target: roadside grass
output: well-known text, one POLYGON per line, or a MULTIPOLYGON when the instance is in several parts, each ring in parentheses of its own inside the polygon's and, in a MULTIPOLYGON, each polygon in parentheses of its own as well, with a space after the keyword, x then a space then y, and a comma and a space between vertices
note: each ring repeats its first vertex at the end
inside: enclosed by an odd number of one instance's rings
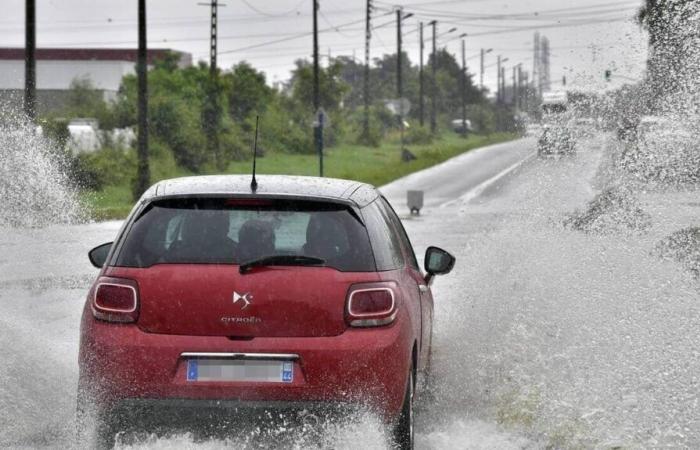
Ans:
MULTIPOLYGON (((378 186, 382 185, 413 172, 421 170, 473 149, 514 139, 516 135, 509 133, 498 133, 488 136, 472 135, 465 139, 453 133, 446 132, 430 144, 420 145, 407 145, 408 149, 416 155, 417 159, 406 163, 401 161, 399 145, 396 139, 389 139, 381 146, 377 148, 345 144, 327 149, 324 153, 324 175, 328 177, 352 179, 378 186)), ((108 185, 99 191, 82 191, 80 200, 94 220, 124 219, 133 205, 130 180, 116 184, 108 185)), ((257 170, 258 174, 318 175, 319 163, 317 155, 309 154, 271 153, 257 160, 257 170)), ((161 165, 160 159, 151 159, 152 182, 180 176, 195 175, 174 166, 168 161, 161 165)), ((225 173, 238 174, 247 174, 251 172, 251 160, 232 162, 225 173)), ((217 173, 212 170, 202 174, 217 173)))

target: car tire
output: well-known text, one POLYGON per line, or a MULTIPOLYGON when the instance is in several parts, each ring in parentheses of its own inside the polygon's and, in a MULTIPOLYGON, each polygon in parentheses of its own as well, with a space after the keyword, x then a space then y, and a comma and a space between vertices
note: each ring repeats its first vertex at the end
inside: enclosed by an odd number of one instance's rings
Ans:
POLYGON ((432 353, 433 333, 431 329, 427 360, 425 368, 421 373, 422 377, 419 375, 416 380, 421 380, 421 377, 423 382, 419 383, 421 387, 421 398, 424 393, 431 393, 432 386, 432 382, 434 377, 433 370, 433 351, 432 353))
POLYGON ((394 438, 398 449, 403 450, 413 450, 414 446, 414 410, 415 384, 413 368, 411 366, 407 382, 406 391, 404 396, 403 405, 397 421, 394 427, 394 438))

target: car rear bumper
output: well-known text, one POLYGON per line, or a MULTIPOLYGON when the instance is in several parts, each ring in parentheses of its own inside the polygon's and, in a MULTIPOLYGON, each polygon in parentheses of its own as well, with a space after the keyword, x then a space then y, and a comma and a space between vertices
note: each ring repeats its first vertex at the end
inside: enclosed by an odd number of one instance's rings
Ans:
POLYGON ((80 356, 80 387, 102 406, 171 404, 205 407, 218 404, 230 407, 259 407, 275 409, 307 404, 330 404, 363 405, 391 420, 400 412, 411 358, 412 342, 408 327, 401 325, 401 314, 390 327, 371 329, 349 329, 339 336, 299 338, 256 338, 249 340, 233 340, 223 337, 167 335, 145 333, 134 325, 121 325, 96 321, 89 312, 83 316, 80 356), (262 382, 193 382, 187 380, 187 358, 182 354, 190 352, 232 352, 266 354, 294 354, 299 356, 294 362, 294 378, 290 383, 262 382))
POLYGON ((238 418, 246 420, 259 417, 269 421, 271 417, 283 420, 295 420, 303 423, 317 420, 321 418, 345 417, 361 410, 355 403, 310 401, 304 402, 280 401, 209 400, 169 398, 167 399, 124 399, 111 404, 109 420, 120 423, 124 428, 138 424, 143 424, 155 419, 159 422, 174 422, 191 423, 197 421, 204 421, 213 425, 217 422, 229 422, 238 418))

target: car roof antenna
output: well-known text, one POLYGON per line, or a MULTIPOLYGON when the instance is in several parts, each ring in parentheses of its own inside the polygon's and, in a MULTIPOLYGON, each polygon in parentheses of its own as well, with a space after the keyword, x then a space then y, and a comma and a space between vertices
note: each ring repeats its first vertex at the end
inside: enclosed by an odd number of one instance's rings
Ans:
POLYGON ((251 189, 254 194, 257 190, 258 184, 256 180, 256 169, 257 147, 258 133, 259 117, 257 114, 256 116, 255 135, 254 139, 253 150, 253 167, 252 174, 251 189))

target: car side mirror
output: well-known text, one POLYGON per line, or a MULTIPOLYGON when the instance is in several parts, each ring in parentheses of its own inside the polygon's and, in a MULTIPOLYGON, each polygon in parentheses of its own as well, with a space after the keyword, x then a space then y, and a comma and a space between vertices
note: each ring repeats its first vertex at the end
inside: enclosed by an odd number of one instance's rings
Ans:
POLYGON ((429 282, 436 275, 448 274, 453 268, 456 260, 455 257, 448 252, 440 248, 431 246, 426 250, 424 266, 425 270, 427 273, 427 281, 429 282))
POLYGON ((111 249, 113 242, 109 242, 98 246, 89 251, 88 255, 90 261, 94 267, 99 268, 103 267, 106 261, 108 255, 111 249))

